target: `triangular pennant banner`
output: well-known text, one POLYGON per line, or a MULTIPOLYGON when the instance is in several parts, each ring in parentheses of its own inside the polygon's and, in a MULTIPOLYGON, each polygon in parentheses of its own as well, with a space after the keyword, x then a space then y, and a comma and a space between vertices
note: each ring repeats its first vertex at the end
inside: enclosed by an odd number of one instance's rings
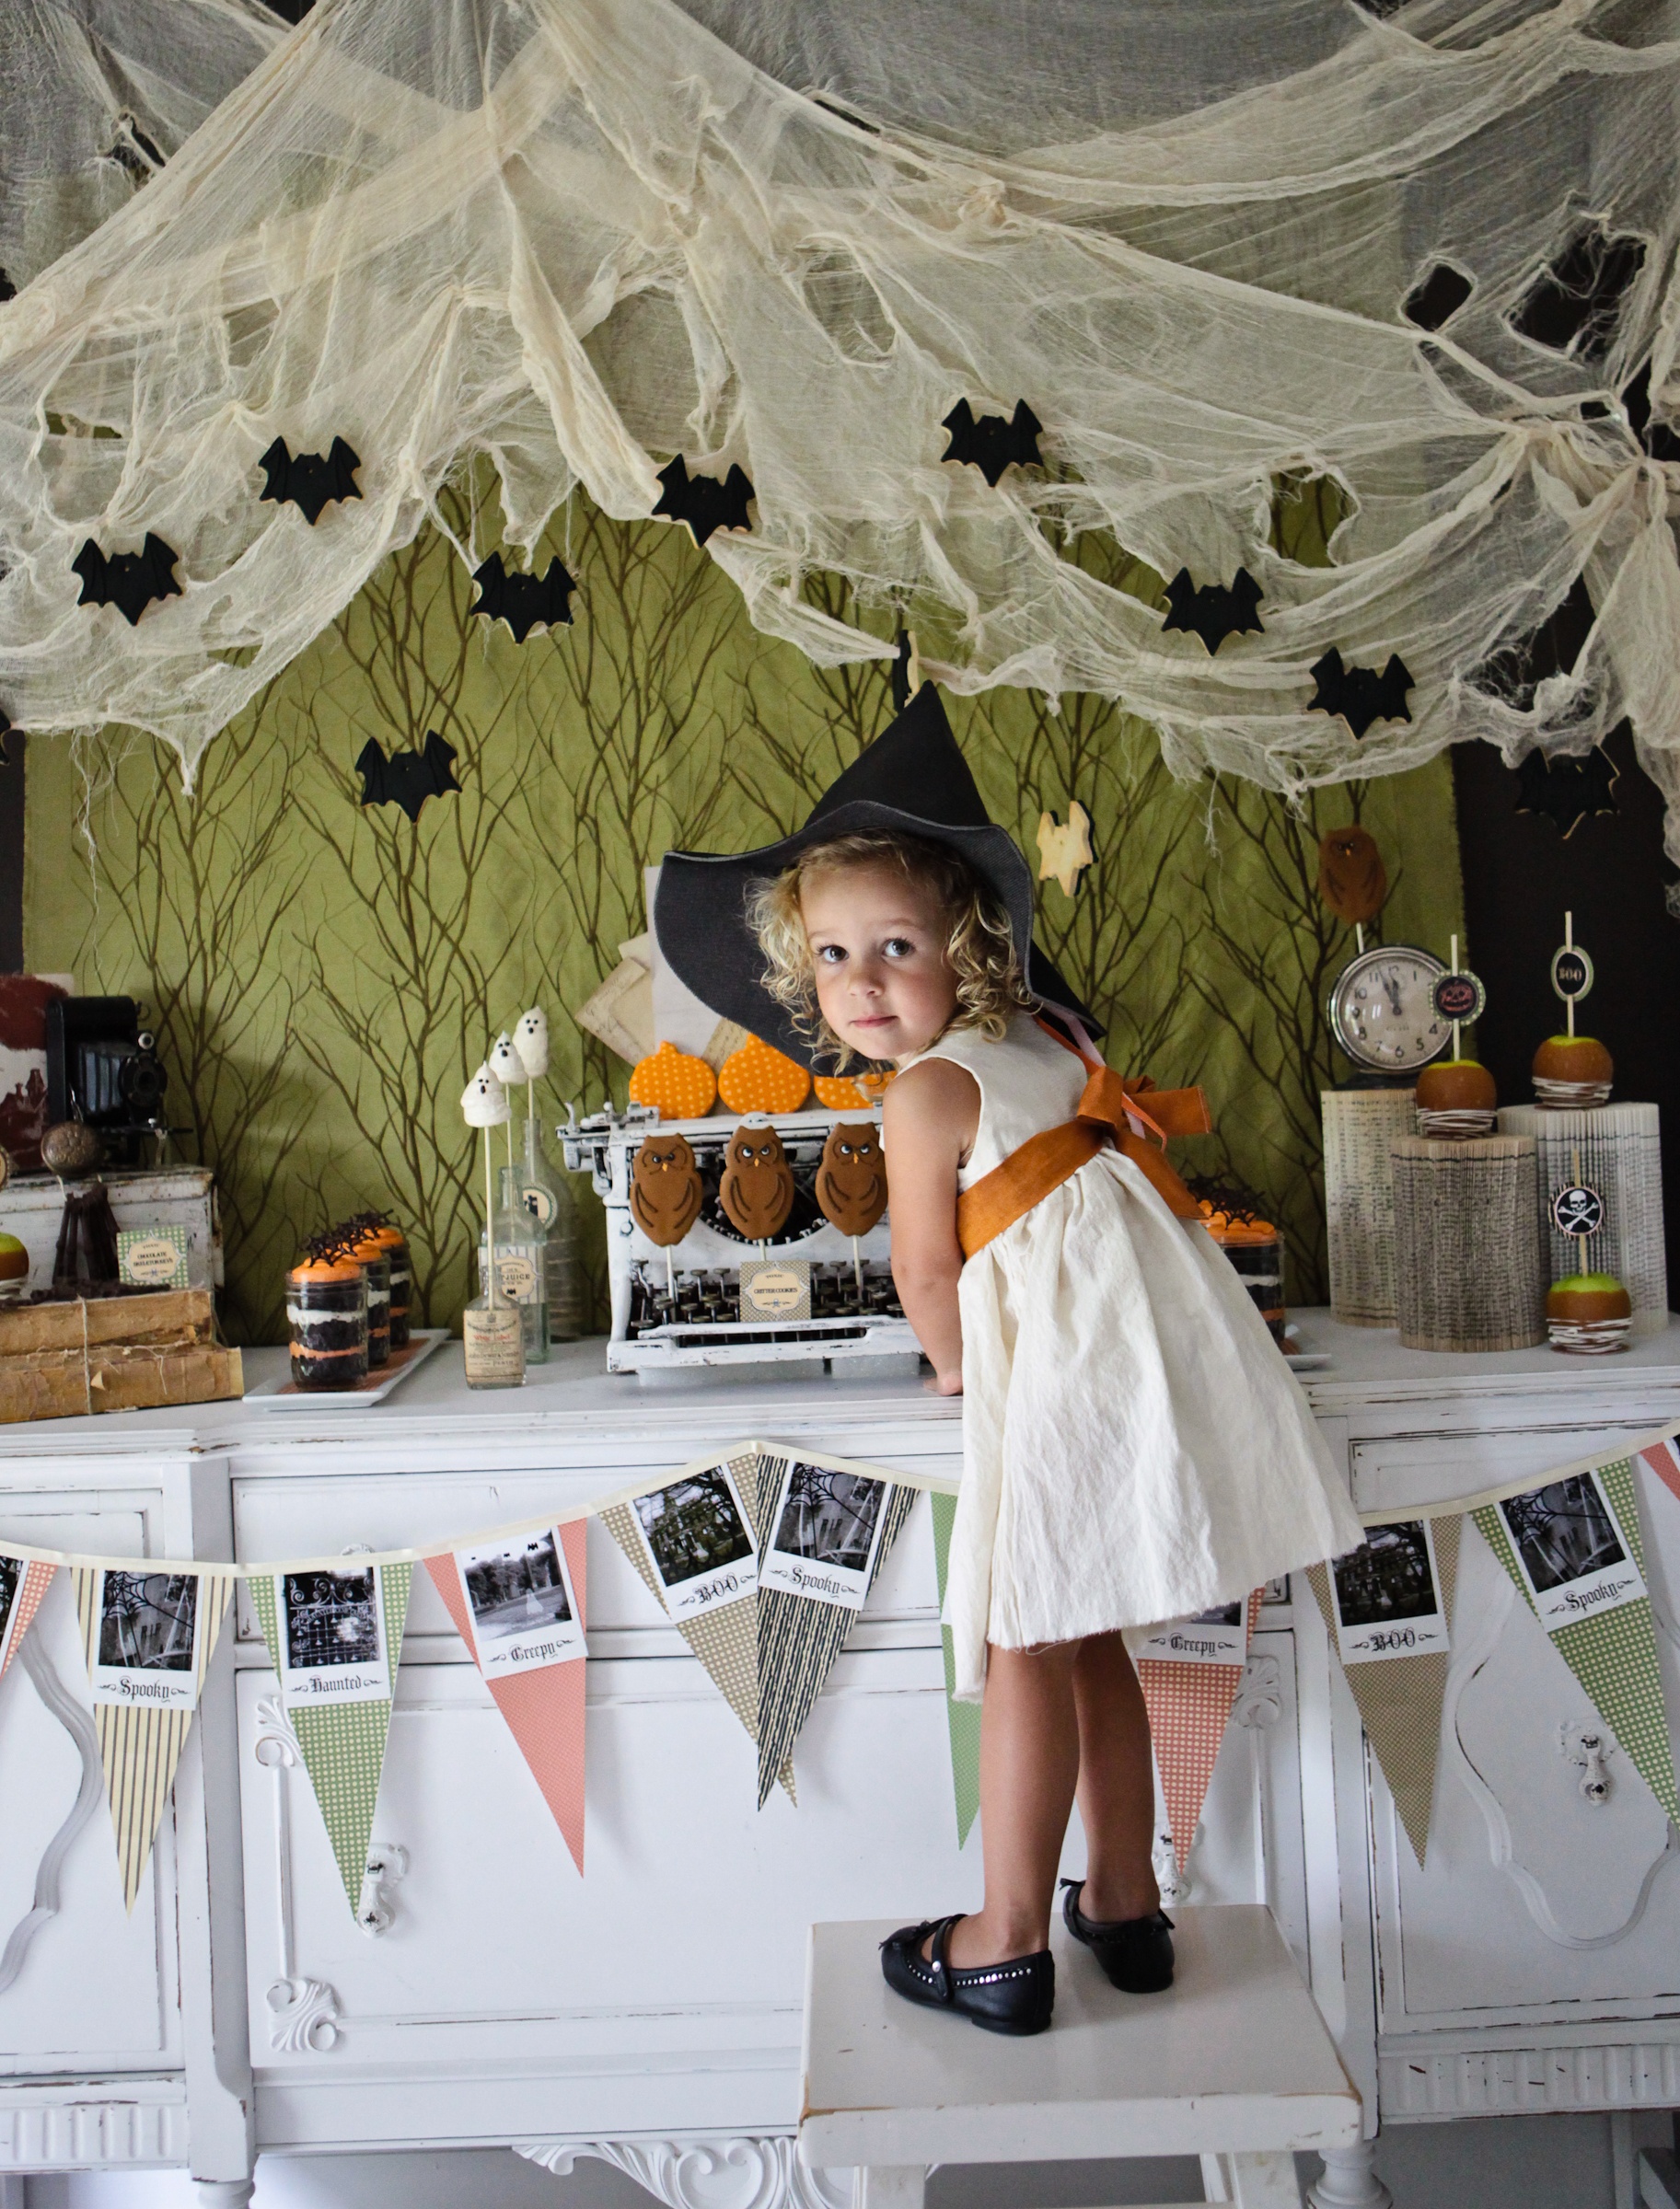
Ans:
POLYGON ((5 1675, 32 1622, 58 1567, 55 1564, 41 1560, 17 1558, 0 1553, 0 1680, 5 1675))
POLYGON ((1179 1870, 1186 1866, 1222 1743, 1244 1671, 1259 1598, 1257 1590, 1246 1602, 1153 1633, 1134 1653, 1179 1870))
POLYGON ((353 1911, 359 1903, 388 1736, 413 1567, 408 1563, 352 1563, 284 1570, 251 1578, 250 1593, 280 1681, 282 1703, 291 1721, 353 1911))
MULTIPOLYGON (((674 1615, 672 1620, 757 1746, 759 1739, 757 1611, 744 1596, 685 1615, 674 1615)), ((671 1616, 635 1515, 638 1506, 671 1498, 667 1518, 710 1507, 706 1494, 692 1499, 685 1492, 701 1485, 692 1475, 683 1475, 648 1498, 608 1507, 599 1517, 662 1608, 671 1616)), ((759 1457, 754 1451, 727 1460, 727 1470, 753 1526, 753 1542, 759 1542, 759 1457)), ((795 1799, 791 1756, 784 1759, 776 1775, 792 1798, 795 1799)), ((697 1583, 709 1576, 695 1574, 697 1583)))
MULTIPOLYGON (((884 1560, 907 1519, 917 1491, 836 1468, 794 1464, 791 1478, 821 1494, 820 1509, 838 1521, 850 1515, 868 1521, 860 1527, 862 1564, 843 1602, 765 1584, 787 1553, 778 1550, 781 1530, 768 1523, 791 1473, 786 1461, 768 1456, 759 1462, 761 1569, 758 1597, 759 1801, 760 1809, 784 1768, 791 1768, 793 1746, 807 1718, 884 1560)), ((817 1528, 801 1543, 800 1560, 827 1554, 823 1530, 817 1528)), ((820 1566, 803 1576, 809 1584, 853 1578, 843 1569, 825 1573, 820 1566)), ((812 1515, 811 1506, 794 1502, 786 1516, 812 1515)))
POLYGON ((81 1566, 72 1567, 78 1617, 92 1694, 95 1722, 127 1909, 134 1905, 237 1576, 226 1567, 193 1570, 81 1566))
MULTIPOLYGON (((1350 1559, 1308 1567, 1308 1579, 1376 1759, 1419 1868, 1426 1860, 1445 1688, 1450 1662, 1450 1631, 1454 1602, 1462 1522, 1458 1515, 1442 1515, 1424 1521, 1396 1521, 1392 1527, 1368 1528, 1368 1535, 1392 1535, 1396 1565, 1386 1569, 1388 1581, 1402 1566, 1417 1579, 1419 1556, 1423 1578, 1440 1584, 1430 1590, 1402 1595, 1396 1616, 1393 1588, 1387 1589, 1389 1616, 1370 1638, 1401 1646, 1375 1648, 1364 1661, 1342 1645, 1330 1575, 1334 1568, 1348 1581, 1350 1559), (1443 1626, 1435 1647, 1404 1649, 1404 1641, 1415 1626, 1417 1604, 1432 1600, 1443 1626), (1434 1573, 1427 1572, 1431 1542, 1434 1573)), ((1370 1540, 1350 1557, 1363 1560, 1370 1540)), ((1374 1579, 1385 1579, 1380 1556, 1374 1579)))
POLYGON ((942 1618, 941 1630, 954 1799, 959 1849, 965 1845, 979 1810, 979 1773, 981 1705, 956 1701, 954 1640, 950 1627, 943 1623, 951 1537, 957 1500, 955 1495, 933 1490, 930 1495, 936 1567, 937 1593, 942 1618))
POLYGON ((1672 1821, 1680 1823, 1680 1807, 1649 1597, 1631 1463, 1625 1458, 1591 1468, 1476 1509, 1476 1524, 1616 1738, 1672 1821))
POLYGON ((1674 1438, 1666 1438, 1660 1442, 1639 1451, 1639 1459, 1667 1488, 1676 1500, 1680 1502, 1680 1448, 1674 1438))
POLYGON ((533 1534, 425 1558, 427 1571, 481 1673, 564 1838, 580 1874, 585 1870, 586 1521, 577 1521, 533 1534))

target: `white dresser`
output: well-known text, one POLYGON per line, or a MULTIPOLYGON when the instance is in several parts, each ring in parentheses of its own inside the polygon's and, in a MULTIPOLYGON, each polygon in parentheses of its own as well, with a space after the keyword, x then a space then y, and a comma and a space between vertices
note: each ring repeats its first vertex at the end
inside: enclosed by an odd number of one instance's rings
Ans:
MULTIPOLYGON (((979 1837, 956 1849, 929 1512, 919 1504, 796 1749, 800 1802, 754 1806, 754 1753, 736 1720, 608 1537, 590 1527, 587 1879, 580 1879, 514 1743, 424 1575, 417 1573, 366 1885, 352 1916, 249 1608, 215 1662, 146 1889, 124 1918, 67 1590, 60 1579, 0 1700, 0 2170, 190 2163, 206 2202, 243 2203, 254 2151, 514 2144, 551 2168, 603 2153, 674 2203, 689 2198, 696 2154, 725 2157, 743 2206, 841 2200, 840 2187, 792 2169, 804 1929, 811 1918, 919 1917, 978 1899, 979 1837)), ((1680 1874, 1664 1817, 1613 1746, 1583 1764, 1592 1708, 1503 1576, 1467 1532, 1430 1870, 1412 1862, 1310 1598, 1267 1602, 1188 1874, 1188 1900, 1269 1901, 1381 2119, 1680 2105, 1680 1874)), ((588 1498, 730 1441, 782 1439, 893 1467, 958 1471, 959 1407, 916 1384, 790 1373, 608 1378, 597 1342, 563 1350, 517 1394, 469 1394, 449 1347, 377 1410, 269 1412, 234 1405, 7 1429, 0 1535, 107 1554, 258 1557, 417 1544, 588 1498)), ((1306 1313, 1303 1329, 1334 1361, 1309 1387, 1361 1509, 1403 1508, 1556 1465, 1680 1416, 1680 1326, 1603 1364, 1532 1352, 1468 1359, 1422 1356, 1306 1313)), ((1646 1522, 1670 1684, 1680 1691, 1671 1589, 1680 1587, 1680 1507, 1663 1496, 1646 1522)), ((1357 2155, 1330 2177, 1327 2203, 1384 2198, 1357 2155)))

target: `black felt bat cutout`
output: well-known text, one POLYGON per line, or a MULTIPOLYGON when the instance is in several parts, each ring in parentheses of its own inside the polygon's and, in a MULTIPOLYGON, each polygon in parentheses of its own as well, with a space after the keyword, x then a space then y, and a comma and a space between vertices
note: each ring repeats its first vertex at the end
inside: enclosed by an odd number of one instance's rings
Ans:
POLYGON ((148 531, 142 550, 106 556, 93 539, 87 539, 71 566, 83 584, 78 603, 85 605, 114 604, 132 625, 136 625, 151 601, 182 594, 173 572, 180 556, 164 539, 148 531))
POLYGON ((1536 747, 1524 758, 1517 769, 1519 791, 1516 812, 1549 816, 1565 840, 1586 816, 1618 813, 1614 794, 1618 771, 1602 746, 1595 746, 1582 757, 1549 757, 1536 747))
POLYGON ((4 267, 0 267, 0 305, 15 297, 17 293, 17 288, 7 275, 4 267))
POLYGON ((574 618, 569 606, 570 596, 578 586, 558 558, 552 558, 545 573, 506 572, 500 552, 493 552, 471 576, 480 594, 470 611, 506 623, 516 641, 522 643, 534 628, 571 624, 574 618))
POLYGON ((949 434, 950 443, 941 459, 978 466, 989 485, 994 489, 1010 465, 1043 465, 1037 444, 1043 426, 1025 400, 1018 400, 1010 418, 989 413, 977 418, 966 398, 959 400, 941 423, 949 434))
POLYGON ((1414 681, 1399 655, 1391 654, 1383 671, 1362 666, 1344 667, 1338 650, 1333 646, 1310 669, 1316 687, 1307 708, 1342 716, 1356 739, 1362 737, 1373 722, 1379 719, 1411 721, 1407 697, 1414 681))
POLYGON ((452 767, 457 751, 435 732, 430 731, 422 752, 405 749, 387 757, 376 740, 369 738, 354 765, 363 781, 362 804, 395 803, 416 823, 426 797, 461 790, 452 767))
POLYGON ((312 526, 328 503, 363 496, 353 476, 362 464, 359 457, 342 436, 335 436, 328 454, 291 454, 283 437, 276 437, 259 460, 266 480, 261 500, 296 503, 312 526))
POLYGON ((1260 586, 1245 567, 1238 567, 1231 585, 1213 584, 1196 586, 1187 567, 1181 568, 1165 589, 1169 610, 1164 620, 1163 630, 1198 634, 1211 655, 1229 635, 1264 630, 1257 613, 1261 598, 1260 586))
POLYGON ((653 514, 688 524, 696 545, 702 545, 717 528, 750 528, 747 503, 755 495, 754 486, 740 466, 732 464, 724 480, 702 475, 689 476, 684 457, 679 454, 656 476, 663 489, 653 514))

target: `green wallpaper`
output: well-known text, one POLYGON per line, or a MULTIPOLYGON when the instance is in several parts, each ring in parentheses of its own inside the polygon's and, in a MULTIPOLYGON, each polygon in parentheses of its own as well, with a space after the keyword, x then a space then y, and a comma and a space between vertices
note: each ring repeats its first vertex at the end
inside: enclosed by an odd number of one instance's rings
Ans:
MULTIPOLYGON (((627 1070, 568 1018, 643 923, 640 869, 670 847, 741 848, 794 827, 825 782, 890 718, 887 681, 875 666, 827 674, 751 630, 734 588, 677 527, 608 522, 579 503, 551 542, 578 579, 574 628, 519 644, 467 613, 471 584, 448 538, 432 530, 387 563, 348 611, 213 745, 189 799, 166 749, 140 737, 119 749, 36 738, 29 753, 26 954, 33 970, 73 971, 79 989, 137 995, 159 1032, 185 1151, 217 1170, 227 1247, 226 1323, 236 1341, 280 1338, 282 1277, 303 1234, 354 1205, 388 1202, 410 1228, 425 1317, 453 1322, 466 1295, 478 1184, 458 1095, 493 1033, 533 1000, 549 1008, 554 1042, 550 1121, 567 1098, 622 1097, 627 1070), (362 810, 353 762, 370 734, 388 751, 422 744, 434 728, 457 748, 461 795, 428 801, 416 826, 393 805, 362 810)), ((1096 700, 999 691, 947 704, 990 805, 1035 855, 1037 815, 1080 799, 1094 818, 1098 858, 1072 900, 1041 885, 1042 940, 1107 1023, 1112 1064, 1210 1089, 1219 1134, 1180 1146, 1187 1167, 1229 1166, 1262 1191, 1292 1233, 1291 1301, 1324 1296, 1315 1093, 1331 1071, 1322 1012, 1326 982, 1352 947, 1313 896, 1317 835, 1357 815, 1374 830, 1395 884, 1384 932, 1444 951, 1463 915, 1448 763, 1308 797, 1301 812, 1247 784, 1173 781, 1148 729, 1096 700)), ((600 1266, 599 1209, 580 1182, 590 1264, 600 1266)), ((463 496, 444 511, 463 543, 469 520, 463 496)))

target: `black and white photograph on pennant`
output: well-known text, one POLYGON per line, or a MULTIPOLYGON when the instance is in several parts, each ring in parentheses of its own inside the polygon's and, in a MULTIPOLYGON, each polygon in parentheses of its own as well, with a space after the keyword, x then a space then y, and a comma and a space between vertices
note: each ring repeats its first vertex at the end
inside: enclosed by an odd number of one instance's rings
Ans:
POLYGON ((681 1475, 665 1486, 631 1499, 631 1509, 669 1615, 675 1620, 689 1618, 754 1595, 758 1585, 758 1558, 749 1520, 728 1464, 723 1463, 681 1475))
POLYGON ((1540 1620, 1549 1629, 1616 1610, 1647 1594, 1641 1572, 1596 1473, 1588 1471, 1500 1501, 1498 1507, 1540 1620))
POLYGON ((456 1551, 455 1559, 472 1627, 480 1668, 486 1678, 499 1678, 585 1657, 587 1651, 558 1530, 551 1529, 456 1551))
POLYGON ((308 1568, 277 1574, 274 1581, 283 1700, 289 1706, 343 1704, 390 1699, 392 1687, 377 1570, 365 1567, 308 1568))
POLYGON ((1344 1664, 1449 1651, 1450 1635, 1442 1600, 1431 1523, 1426 1519, 1369 1527, 1363 1544, 1332 1562, 1330 1568, 1339 1651, 1344 1664))
POLYGON ((97 1602, 98 1637, 90 1676, 94 1706, 191 1710, 197 1700, 196 1645, 200 1618, 200 1579, 196 1573, 107 1569, 101 1575, 97 1602))
POLYGON ((1246 1604, 1241 1601, 1211 1607, 1184 1619, 1166 1624, 1130 1644, 1133 1658, 1151 1658, 1158 1660, 1206 1664, 1244 1664, 1247 1654, 1246 1604))
POLYGON ((759 1587, 810 1598, 856 1612, 866 1596, 886 1516, 890 1482, 842 1469, 795 1460, 785 1463, 770 1519, 773 1534, 759 1562, 759 1587))

